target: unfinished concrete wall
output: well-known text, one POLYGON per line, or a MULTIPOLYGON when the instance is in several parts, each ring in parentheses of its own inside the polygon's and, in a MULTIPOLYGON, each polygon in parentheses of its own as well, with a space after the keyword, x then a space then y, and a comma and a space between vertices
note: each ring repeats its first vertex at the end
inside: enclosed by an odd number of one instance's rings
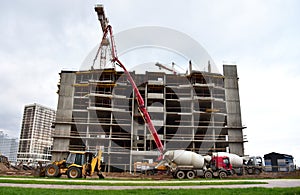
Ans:
POLYGON ((60 82, 58 94, 59 96, 57 110, 55 126, 53 146, 52 153, 52 161, 60 160, 64 158, 67 154, 69 150, 71 125, 70 122, 72 121, 73 99, 74 89, 73 85, 74 85, 76 77, 74 71, 62 71, 60 74, 61 77, 60 82))
MULTIPOLYGON (((68 150, 84 150, 95 151, 102 148, 104 161, 108 166, 107 171, 132 170, 134 162, 143 158, 152 158, 154 153, 158 154, 154 141, 144 122, 143 118, 138 110, 138 106, 131 86, 123 72, 112 69, 103 69, 89 71, 61 72, 61 78, 53 152, 54 160, 62 159, 68 150), (118 169, 110 169, 114 166, 118 169)), ((236 67, 235 72, 227 67, 225 71, 228 77, 224 78, 223 74, 197 71, 193 71, 188 75, 165 74, 164 72, 148 72, 144 74, 131 74, 137 85, 157 131, 166 149, 185 149, 202 154, 210 154, 214 152, 225 152, 228 147, 232 153, 243 154, 243 140, 240 112, 237 80, 236 67), (228 109, 228 122, 230 129, 225 126, 227 113, 228 109), (225 94, 224 79, 226 84, 226 99, 225 94)))
POLYGON ((237 68, 236 65, 223 65, 223 72, 225 77, 224 79, 225 93, 227 113, 227 118, 228 136, 229 148, 229 152, 234 153, 238 155, 243 156, 244 154, 243 133, 242 128, 243 130, 241 116, 240 102, 238 82, 237 68))

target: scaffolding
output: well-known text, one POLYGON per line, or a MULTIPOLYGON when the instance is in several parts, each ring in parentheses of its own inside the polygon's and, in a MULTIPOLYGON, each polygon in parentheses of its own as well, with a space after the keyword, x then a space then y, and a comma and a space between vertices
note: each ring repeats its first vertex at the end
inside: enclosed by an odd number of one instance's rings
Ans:
MULTIPOLYGON (((83 150, 94 151, 101 146, 104 150, 104 160, 108 166, 107 171, 116 171, 120 170, 131 171, 135 162, 147 157, 154 157, 158 155, 157 149, 150 133, 147 129, 142 116, 139 111, 134 92, 131 86, 123 72, 112 68, 87 71, 67 72, 61 72, 61 80, 67 78, 67 74, 73 74, 65 84, 71 91, 68 98, 72 99, 72 105, 67 109, 58 107, 58 111, 69 110, 68 116, 57 113, 54 141, 58 144, 53 147, 53 153, 59 153, 69 150, 83 150)), ((230 143, 243 144, 244 140, 243 136, 228 135, 226 99, 223 75, 209 72, 192 71, 189 75, 177 75, 160 72, 147 72, 143 74, 130 73, 145 101, 146 108, 150 114, 154 125, 166 149, 170 150, 177 149, 184 149, 203 154, 210 154, 214 152, 228 152, 230 143)), ((59 92, 60 100, 67 97, 61 95, 62 82, 61 81, 59 92)), ((242 126, 237 128, 242 131, 242 126)))

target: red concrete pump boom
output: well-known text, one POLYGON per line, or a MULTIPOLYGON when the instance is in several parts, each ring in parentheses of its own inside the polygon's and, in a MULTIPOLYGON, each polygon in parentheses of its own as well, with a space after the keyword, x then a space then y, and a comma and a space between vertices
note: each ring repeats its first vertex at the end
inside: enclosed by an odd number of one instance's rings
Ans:
POLYGON ((97 12, 100 23, 103 31, 103 35, 101 44, 106 38, 108 34, 110 35, 111 53, 112 57, 112 61, 122 68, 124 71, 133 88, 138 103, 138 107, 141 114, 153 138, 157 147, 161 154, 163 154, 164 150, 163 144, 162 143, 153 124, 150 116, 145 106, 145 104, 143 98, 140 93, 132 77, 123 64, 117 57, 116 48, 115 44, 111 25, 108 24, 108 21, 104 13, 104 9, 102 5, 98 5, 95 7, 95 11, 97 12))

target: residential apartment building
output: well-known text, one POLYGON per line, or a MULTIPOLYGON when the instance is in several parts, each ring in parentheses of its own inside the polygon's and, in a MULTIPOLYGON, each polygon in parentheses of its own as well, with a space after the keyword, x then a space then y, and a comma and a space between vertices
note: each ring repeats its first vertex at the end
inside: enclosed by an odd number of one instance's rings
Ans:
POLYGON ((52 136, 53 132, 52 124, 55 119, 55 110, 46 107, 35 103, 33 104, 25 106, 24 111, 21 130, 17 158, 18 161, 27 162, 32 162, 34 163, 40 161, 44 163, 49 161, 51 158, 51 153, 50 151, 52 146, 53 140, 52 136))
POLYGON ((16 162, 17 160, 18 142, 17 138, 12 138, 8 136, 8 135, 3 132, 5 131, 0 130, 0 154, 6 156, 10 162, 16 162))

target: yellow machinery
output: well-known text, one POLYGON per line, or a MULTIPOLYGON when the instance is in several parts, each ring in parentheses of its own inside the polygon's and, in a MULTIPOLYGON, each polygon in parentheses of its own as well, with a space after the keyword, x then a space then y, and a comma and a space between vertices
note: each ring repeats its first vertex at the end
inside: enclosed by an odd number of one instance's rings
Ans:
POLYGON ((47 165, 45 169, 45 176, 50 177, 59 177, 63 174, 65 174, 70 178, 79 178, 88 176, 92 176, 96 171, 99 178, 104 178, 101 171, 101 164, 102 152, 100 149, 95 157, 92 152, 76 151, 70 151, 70 152, 66 160, 56 161, 51 164, 47 165))

